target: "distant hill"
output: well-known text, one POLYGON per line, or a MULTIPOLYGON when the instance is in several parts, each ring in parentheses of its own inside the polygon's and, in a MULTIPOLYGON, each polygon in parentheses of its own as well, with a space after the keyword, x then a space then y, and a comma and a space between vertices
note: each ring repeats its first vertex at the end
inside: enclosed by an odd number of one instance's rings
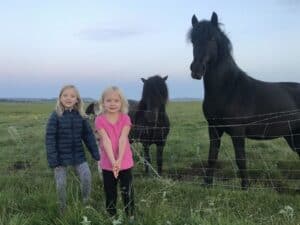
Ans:
MULTIPOLYGON (((0 102, 56 102, 57 98, 0 98, 0 102)), ((84 103, 85 102, 88 102, 97 101, 92 98, 83 98, 84 103)))
MULTIPOLYGON (((55 102, 56 100, 56 98, 0 98, 0 102, 36 102, 55 102)), ((197 101, 201 101, 203 100, 199 98, 195 98, 185 97, 183 98, 174 98, 170 99, 170 101, 175 102, 184 102, 197 101)), ((92 98, 86 97, 87 98, 83 98, 83 100, 85 103, 89 103, 91 102, 98 101, 92 98)))
POLYGON ((0 102, 52 102, 56 101, 56 98, 46 99, 48 98, 0 98, 0 102))
POLYGON ((198 101, 202 101, 202 99, 198 98, 192 98, 186 97, 184 98, 174 98, 170 99, 170 101, 177 102, 185 102, 198 101))

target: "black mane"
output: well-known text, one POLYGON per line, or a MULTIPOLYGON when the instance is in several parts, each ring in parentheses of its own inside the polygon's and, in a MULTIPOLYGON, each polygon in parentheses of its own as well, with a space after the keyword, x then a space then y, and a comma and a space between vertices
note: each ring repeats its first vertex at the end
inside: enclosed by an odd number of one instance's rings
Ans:
POLYGON ((211 22, 211 21, 206 20, 202 20, 194 27, 192 27, 188 33, 188 39, 193 43, 201 41, 210 40, 214 39, 218 44, 218 48, 220 49, 219 54, 219 58, 230 57, 232 57, 232 46, 231 42, 224 32, 220 28, 221 23, 217 23, 218 26, 214 26, 211 22))
POLYGON ((168 99, 168 89, 165 82, 162 77, 158 76, 160 75, 154 75, 156 76, 149 77, 147 80, 143 79, 144 85, 143 89, 142 94, 141 102, 151 102, 149 103, 153 106, 157 106, 164 105, 167 103, 168 99))

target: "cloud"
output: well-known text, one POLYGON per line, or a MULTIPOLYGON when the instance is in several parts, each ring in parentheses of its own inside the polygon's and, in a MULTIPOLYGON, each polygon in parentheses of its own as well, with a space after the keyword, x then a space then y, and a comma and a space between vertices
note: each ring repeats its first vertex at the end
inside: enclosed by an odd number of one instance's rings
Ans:
POLYGON ((87 29, 83 30, 76 34, 76 36, 83 40, 100 41, 108 41, 122 39, 140 35, 144 33, 143 31, 134 29, 126 28, 90 28, 92 29, 87 29))

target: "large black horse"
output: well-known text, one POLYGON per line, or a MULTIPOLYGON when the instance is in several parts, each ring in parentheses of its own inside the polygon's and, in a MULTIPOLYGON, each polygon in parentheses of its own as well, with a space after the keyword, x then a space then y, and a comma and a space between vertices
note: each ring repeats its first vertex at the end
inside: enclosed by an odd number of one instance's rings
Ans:
POLYGON ((300 155, 300 84, 289 82, 279 82, 275 83, 259 81, 249 76, 238 67, 232 56, 231 49, 232 49, 231 42, 220 28, 217 15, 214 11, 210 21, 206 20, 198 21, 195 15, 192 18, 192 27, 189 34, 190 39, 193 45, 193 61, 190 66, 192 79, 201 79, 203 76, 204 88, 204 92, 203 111, 209 125, 209 132, 210 144, 207 169, 205 179, 206 184, 211 184, 213 180, 214 167, 218 156, 221 138, 224 132, 230 135, 234 146, 236 161, 240 174, 242 187, 246 188, 249 184, 246 168, 245 138, 258 139, 271 139, 280 137, 284 137, 291 149, 300 155))
POLYGON ((129 101, 129 115, 131 118, 133 125, 130 134, 130 139, 132 143, 134 141, 142 143, 144 148, 145 168, 146 173, 149 173, 149 165, 148 165, 151 161, 149 150, 150 145, 155 144, 157 148, 157 171, 160 176, 162 172, 163 156, 163 151, 169 131, 170 127, 169 119, 166 110, 166 106, 168 99, 168 89, 166 84, 167 76, 162 78, 161 76, 156 75, 146 79, 142 78, 143 83, 144 83, 141 100, 139 102, 129 101))

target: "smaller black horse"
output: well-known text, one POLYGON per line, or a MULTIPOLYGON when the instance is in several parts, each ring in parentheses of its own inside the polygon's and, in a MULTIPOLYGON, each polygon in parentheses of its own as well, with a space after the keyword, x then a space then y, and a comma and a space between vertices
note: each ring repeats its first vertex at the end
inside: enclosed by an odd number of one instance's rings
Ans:
POLYGON ((147 79, 141 78, 144 84, 142 94, 142 98, 139 102, 129 101, 129 115, 131 118, 133 125, 130 134, 130 141, 131 143, 135 141, 142 143, 144 149, 145 167, 145 171, 148 175, 149 171, 149 163, 151 163, 151 160, 149 152, 150 145, 155 144, 157 147, 157 171, 160 176, 162 172, 163 156, 163 151, 170 128, 170 124, 168 116, 166 112, 166 105, 168 101, 168 89, 166 84, 167 76, 162 78, 161 76, 155 75, 147 79))

